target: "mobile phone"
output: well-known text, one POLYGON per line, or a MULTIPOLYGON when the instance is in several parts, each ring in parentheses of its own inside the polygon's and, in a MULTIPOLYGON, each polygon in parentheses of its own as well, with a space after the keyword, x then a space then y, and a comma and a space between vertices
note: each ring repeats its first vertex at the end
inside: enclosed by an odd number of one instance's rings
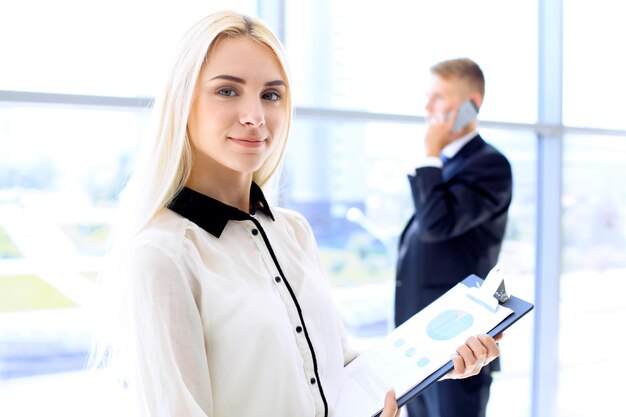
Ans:
POLYGON ((453 124, 452 131, 454 133, 465 127, 476 119, 478 112, 478 108, 471 99, 468 99, 459 106, 456 118, 453 124))

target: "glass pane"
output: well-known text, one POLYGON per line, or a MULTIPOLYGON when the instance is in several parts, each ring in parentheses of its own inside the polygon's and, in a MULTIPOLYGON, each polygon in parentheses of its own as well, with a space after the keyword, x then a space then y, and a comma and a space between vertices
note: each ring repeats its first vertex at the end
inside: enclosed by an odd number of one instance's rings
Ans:
POLYGON ((626 3, 609 0, 600 0, 592 2, 577 0, 563 2, 564 47, 563 54, 563 118, 566 125, 611 129, 626 129, 626 120, 623 116, 623 99, 626 95, 626 84, 622 81, 626 70, 626 63, 621 54, 615 52, 623 49, 623 41, 626 37, 626 27, 623 22, 626 11, 626 3))
POLYGON ((225 8, 252 14, 256 11, 256 0, 215 0, 210 2, 195 0, 180 0, 175 3, 167 2, 110 0, 106 2, 95 3, 76 0, 60 0, 52 2, 43 0, 21 0, 1 9, 0 18, 0 54, 3 61, 12 65, 0 65, 0 90, 13 90, 115 96, 153 96, 168 68, 165 64, 176 43, 191 24, 213 11, 225 8))
POLYGON ((504 2, 496 0, 486 0, 479 3, 460 0, 413 2, 398 0, 367 4, 357 0, 309 0, 288 4, 286 18, 286 44, 290 57, 295 83, 296 103, 300 106, 346 108, 385 113, 424 114, 425 96, 429 80, 429 67, 440 60, 465 56, 472 58, 482 66, 486 79, 486 100, 481 112, 484 120, 504 120, 520 122, 535 122, 537 110, 537 59, 536 55, 537 35, 536 2, 504 2), (445 18, 445 29, 441 24, 445 18))
POLYGON ((387 332, 391 314, 397 239, 411 213, 410 199, 406 185, 406 175, 414 156, 422 153, 418 139, 423 133, 422 126, 354 122, 336 123, 314 120, 298 120, 294 126, 287 153, 285 183, 281 197, 284 205, 302 213, 311 223, 319 245, 323 262, 327 270, 349 331, 360 337, 378 337, 387 332))
POLYGON ((107 384, 102 376, 80 373, 85 367, 92 331, 87 308, 95 296, 93 284, 105 249, 105 242, 116 197, 127 175, 137 142, 146 122, 147 112, 114 111, 42 106, 0 106, 0 212, 0 398, 0 415, 31 416, 64 413, 69 416, 92 415, 95 408, 104 415, 117 415, 118 398, 111 400, 114 384, 107 384))
MULTIPOLYGON (((423 125, 351 121, 344 122, 315 119, 299 119, 295 123, 287 153, 285 182, 281 188, 283 205, 303 213, 310 222, 318 241, 324 266, 329 276, 340 312, 356 342, 364 348, 387 332, 392 312, 395 264, 398 237, 412 212, 412 204, 406 175, 423 154, 421 137, 425 134, 423 125)), ((500 259, 506 268, 508 292, 530 301, 534 300, 534 288, 536 197, 536 143, 533 133, 485 129, 481 129, 482 135, 506 154, 512 164, 514 176, 514 195, 507 232, 500 259)), ((502 343, 502 373, 496 374, 489 406, 494 413, 515 402, 516 417, 527 417, 530 407, 530 375, 532 356, 532 319, 526 318, 509 331, 502 343)))
MULTIPOLYGON (((499 259, 504 268, 507 292, 534 303, 535 293, 535 245, 537 186, 537 164, 536 139, 534 133, 528 132, 481 129, 481 135, 505 154, 511 163, 513 172, 513 200, 510 208, 506 234, 499 259)), ((507 409, 507 416, 516 417, 526 417, 530 416, 531 386, 531 373, 533 361, 533 318, 532 313, 505 332, 505 337, 500 343, 502 372, 495 373, 489 401, 487 414, 496 416, 502 414, 502 409, 507 409)))
POLYGON ((626 170, 626 137, 568 135, 564 141, 563 203, 563 247, 561 287, 559 357, 560 361, 559 384, 559 416, 615 415, 615 410, 626 409, 626 388, 621 380, 626 370, 624 362, 616 359, 622 356, 623 345, 611 341, 626 314, 626 300, 623 296, 626 292, 626 189, 623 183, 623 175, 626 170), (602 344, 601 353, 589 355, 590 343, 587 339, 591 337, 609 341, 602 344), (583 388, 582 380, 593 382, 583 388), (572 401, 573 397, 586 400, 572 401))

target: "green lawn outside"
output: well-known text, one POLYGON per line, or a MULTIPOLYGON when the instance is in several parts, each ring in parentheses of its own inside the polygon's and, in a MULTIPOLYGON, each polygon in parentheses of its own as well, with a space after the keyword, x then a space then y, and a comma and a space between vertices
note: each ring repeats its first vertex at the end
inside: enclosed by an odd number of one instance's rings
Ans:
POLYGON ((7 259, 18 258, 22 256, 18 249, 17 249, 4 229, 0 227, 0 259, 7 259))
POLYGON ((70 239, 76 246, 81 254, 91 256, 105 255, 107 248, 107 238, 110 227, 105 224, 66 224, 59 227, 70 239))
POLYGON ((78 305, 50 285, 36 276, 32 275, 14 275, 10 276, 0 276, 0 312, 9 312, 64 308, 77 306, 78 305))

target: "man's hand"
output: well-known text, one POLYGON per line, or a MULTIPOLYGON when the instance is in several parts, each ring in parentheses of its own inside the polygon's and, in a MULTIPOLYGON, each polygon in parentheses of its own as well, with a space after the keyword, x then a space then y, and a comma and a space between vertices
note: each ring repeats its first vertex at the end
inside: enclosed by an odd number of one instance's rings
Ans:
POLYGON ((426 156, 439 157, 442 149, 447 145, 462 136, 465 132, 461 130, 457 133, 453 133, 452 128, 458 112, 458 107, 456 107, 450 111, 449 116, 446 121, 445 114, 439 114, 430 118, 424 141, 426 156))

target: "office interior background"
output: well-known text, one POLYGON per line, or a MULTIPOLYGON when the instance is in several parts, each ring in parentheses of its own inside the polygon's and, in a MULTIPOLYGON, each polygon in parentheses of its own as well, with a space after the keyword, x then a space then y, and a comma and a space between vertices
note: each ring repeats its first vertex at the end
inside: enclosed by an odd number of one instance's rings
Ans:
POLYGON ((624 112, 626 62, 622 56, 626 7, 621 1, 547 0, 404 1, 322 0, 153 1, 1 0, 0 15, 0 416, 127 416, 124 391, 106 371, 87 373, 84 369, 92 329, 87 311, 98 295, 93 286, 106 249, 106 238, 120 189, 131 168, 137 145, 146 128, 151 104, 176 41, 189 25, 212 11, 228 8, 260 17, 272 26, 286 46, 293 79, 295 118, 284 169, 275 198, 279 204, 302 212, 312 224, 341 314, 356 343, 365 348, 389 330, 392 305, 394 261, 398 236, 412 211, 406 174, 421 156, 429 65, 443 59, 468 56, 483 66, 487 87, 479 131, 510 158, 514 175, 514 196, 501 257, 508 292, 535 303, 535 310, 508 331, 501 343, 502 371, 495 376, 487 415, 521 417, 623 416, 626 400, 622 326, 626 318, 626 118, 624 112))

